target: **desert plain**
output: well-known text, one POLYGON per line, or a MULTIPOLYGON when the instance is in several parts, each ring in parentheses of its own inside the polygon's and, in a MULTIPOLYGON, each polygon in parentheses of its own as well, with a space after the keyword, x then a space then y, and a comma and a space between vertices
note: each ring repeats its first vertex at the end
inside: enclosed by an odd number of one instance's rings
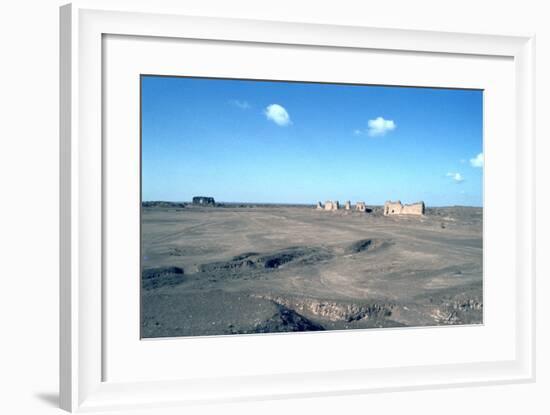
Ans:
POLYGON ((483 210, 476 207, 453 207, 427 208, 424 216, 384 216, 381 206, 371 206, 368 213, 349 210, 325 211, 309 206, 230 204, 213 207, 203 207, 185 203, 146 203, 142 209, 141 338, 240 334, 475 324, 483 323, 482 233, 483 210))

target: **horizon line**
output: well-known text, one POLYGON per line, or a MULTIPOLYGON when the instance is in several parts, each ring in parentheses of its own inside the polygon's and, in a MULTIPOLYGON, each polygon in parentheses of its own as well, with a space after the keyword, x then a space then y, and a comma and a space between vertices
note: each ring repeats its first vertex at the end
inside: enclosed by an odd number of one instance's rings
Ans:
MULTIPOLYGON (((215 203, 223 204, 221 203, 230 204, 252 204, 275 205, 294 205, 313 206, 317 204, 317 202, 270 202, 248 201, 216 201, 214 197, 215 203)), ((457 207, 468 207, 483 208, 483 205, 464 205, 460 204, 438 205, 429 205, 424 202, 427 209, 428 208, 457 207)), ((193 204, 192 200, 164 200, 158 199, 154 200, 152 199, 150 200, 142 200, 141 203, 163 202, 166 203, 184 203, 193 204)), ((376 203, 370 204, 365 202, 366 206, 383 206, 384 203, 380 204, 376 203)), ((406 204, 411 204, 418 203, 423 201, 415 201, 417 202, 403 203, 406 204)), ((352 205, 356 203, 351 202, 352 205)), ((320 201, 318 202, 325 203, 320 201)))

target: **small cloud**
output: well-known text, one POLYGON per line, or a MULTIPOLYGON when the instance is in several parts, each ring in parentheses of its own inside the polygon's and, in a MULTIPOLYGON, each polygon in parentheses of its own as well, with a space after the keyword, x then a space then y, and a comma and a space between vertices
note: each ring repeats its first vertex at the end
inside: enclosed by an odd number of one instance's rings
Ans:
POLYGON ((289 115, 286 109, 282 106, 278 104, 272 104, 267 106, 264 113, 268 120, 270 120, 280 126, 287 126, 292 123, 289 115))
POLYGON ((251 106, 247 101, 235 100, 231 100, 230 103, 231 104, 241 109, 246 110, 251 108, 251 106))
POLYGON ((387 120, 382 117, 377 117, 376 119, 368 120, 368 129, 354 129, 353 134, 357 136, 365 134, 369 135, 371 137, 384 136, 387 132, 392 131, 397 127, 393 120, 387 120))
POLYGON ((469 160, 472 167, 474 167, 483 168, 484 164, 484 160, 483 153, 479 153, 477 156, 469 160))
POLYGON ((396 126, 395 122, 392 120, 387 120, 382 117, 378 117, 368 121, 368 135, 372 137, 379 136, 384 136, 387 132, 395 130, 396 126))
POLYGON ((459 173, 458 172, 454 173, 450 172, 446 174, 446 177, 450 177, 454 181, 457 183, 462 183, 464 180, 463 176, 459 173))

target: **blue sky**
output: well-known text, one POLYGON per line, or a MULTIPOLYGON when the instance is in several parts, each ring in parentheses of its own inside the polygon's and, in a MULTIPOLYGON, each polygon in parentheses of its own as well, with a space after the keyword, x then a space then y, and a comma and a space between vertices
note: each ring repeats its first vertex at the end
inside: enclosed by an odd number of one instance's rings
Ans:
POLYGON ((189 201, 195 195, 213 196, 217 201, 234 202, 295 203, 311 204, 327 200, 360 200, 370 204, 382 204, 387 200, 399 199, 405 203, 423 200, 430 206, 459 205, 482 206, 483 144, 482 91, 374 86, 142 76, 142 200, 189 201))

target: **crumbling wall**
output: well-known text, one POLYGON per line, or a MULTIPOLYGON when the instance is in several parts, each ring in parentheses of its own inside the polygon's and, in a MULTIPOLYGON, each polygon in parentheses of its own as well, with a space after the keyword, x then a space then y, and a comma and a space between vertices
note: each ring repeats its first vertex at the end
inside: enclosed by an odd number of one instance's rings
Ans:
POLYGON ((345 202, 345 204, 344 209, 347 210, 351 210, 351 203, 349 200, 345 202))
POLYGON ((403 207, 402 214, 419 215, 424 215, 425 211, 425 206, 424 202, 419 202, 414 204, 404 205, 403 207))
POLYGON ((324 207, 326 211, 334 211, 339 209, 339 202, 337 201, 326 201, 324 207))
POLYGON ((366 211, 366 206, 365 202, 359 201, 360 202, 356 202, 355 206, 355 210, 357 211, 364 212, 366 211))
POLYGON ((384 216, 395 215, 424 215, 425 211, 425 205, 423 201, 411 204, 405 205, 402 204, 401 201, 393 202, 388 200, 384 205, 384 216))
POLYGON ((393 201, 386 201, 384 205, 384 214, 385 216, 392 215, 397 215, 401 214, 403 207, 401 201, 391 202, 393 201))
POLYGON ((320 201, 317 203, 316 209, 319 210, 323 210, 324 208, 320 201))

